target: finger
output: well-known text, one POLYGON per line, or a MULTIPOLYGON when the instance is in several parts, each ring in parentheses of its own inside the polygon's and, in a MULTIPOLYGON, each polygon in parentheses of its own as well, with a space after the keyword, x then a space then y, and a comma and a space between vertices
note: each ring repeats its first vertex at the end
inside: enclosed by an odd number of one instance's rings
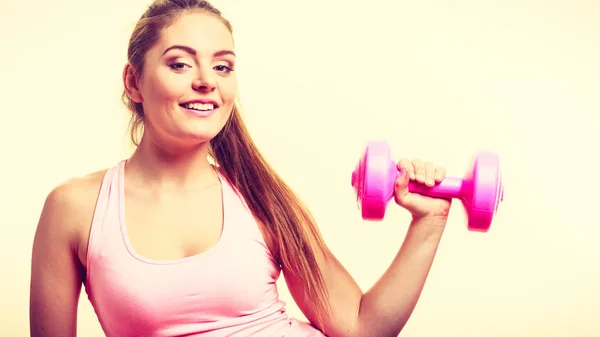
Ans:
POLYGON ((433 186, 435 183, 434 179, 435 175, 435 167, 432 162, 427 162, 424 164, 425 170, 425 184, 428 186, 433 186))
POLYGON ((396 183, 396 189, 405 189, 408 185, 410 177, 410 172, 412 168, 412 166, 409 160, 407 159, 402 159, 397 163, 397 167, 399 171, 399 174, 395 183, 396 183))
POLYGON ((400 172, 403 169, 410 174, 411 171, 413 171, 413 169, 412 165, 408 159, 401 159, 397 164, 397 168, 400 172))
POLYGON ((415 180, 416 178, 416 174, 414 165, 411 162, 409 165, 409 172, 408 170, 409 175, 409 179, 411 180, 415 180))
POLYGON ((418 182, 423 183, 425 182, 425 178, 426 174, 425 169, 425 164, 419 159, 414 159, 413 161, 412 159, 412 164, 414 167, 416 179, 418 182))
POLYGON ((446 171, 444 167, 438 166, 435 171, 435 181, 438 183, 442 181, 445 177, 446 173, 446 171))
POLYGON ((407 205, 411 196, 408 190, 408 184, 410 180, 410 174, 408 168, 405 166, 412 167, 412 166, 408 160, 404 161, 401 160, 398 164, 400 171, 394 185, 394 198, 397 204, 401 206, 407 205))
POLYGON ((415 179, 415 174, 414 167, 411 162, 407 159, 401 159, 397 164, 398 169, 400 170, 404 168, 407 172, 408 174, 408 178, 412 180, 415 179))

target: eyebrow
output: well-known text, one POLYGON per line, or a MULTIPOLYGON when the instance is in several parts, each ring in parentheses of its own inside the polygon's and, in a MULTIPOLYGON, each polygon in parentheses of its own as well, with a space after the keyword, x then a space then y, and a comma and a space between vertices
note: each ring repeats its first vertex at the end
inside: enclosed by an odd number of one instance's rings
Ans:
MULTIPOLYGON (((182 45, 173 45, 165 50, 163 53, 164 56, 168 51, 175 49, 183 50, 184 51, 188 53, 193 55, 197 55, 197 51, 194 49, 188 46, 182 45)), ((231 55, 235 57, 235 53, 231 50, 220 50, 216 52, 215 51, 214 56, 218 56, 231 55)))

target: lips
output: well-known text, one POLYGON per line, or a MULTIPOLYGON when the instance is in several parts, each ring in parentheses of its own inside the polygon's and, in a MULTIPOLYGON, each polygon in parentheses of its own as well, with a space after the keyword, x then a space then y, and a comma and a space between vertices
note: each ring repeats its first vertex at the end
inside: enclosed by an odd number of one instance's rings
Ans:
POLYGON ((219 105, 216 101, 208 99, 198 99, 196 100, 192 100, 181 103, 180 106, 185 107, 192 105, 212 105, 214 108, 215 109, 219 107, 219 105))
POLYGON ((199 117, 208 117, 214 114, 219 106, 217 102, 213 100, 205 99, 199 99, 197 100, 193 100, 185 102, 180 104, 181 107, 194 116, 199 117))

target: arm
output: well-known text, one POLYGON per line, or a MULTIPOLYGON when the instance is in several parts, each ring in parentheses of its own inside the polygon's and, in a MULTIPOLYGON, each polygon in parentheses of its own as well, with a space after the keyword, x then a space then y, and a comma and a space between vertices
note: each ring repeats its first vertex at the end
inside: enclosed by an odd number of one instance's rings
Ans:
POLYGON ((83 276, 82 268, 76 253, 76 230, 73 204, 77 199, 69 185, 61 185, 53 190, 46 199, 34 237, 31 266, 30 295, 30 337, 76 337, 77 311, 83 276))
MULTIPOLYGON (((397 336, 405 325, 412 313, 420 296, 435 256, 443 231, 443 225, 438 225, 429 220, 413 221, 398 253, 389 267, 379 280, 364 294, 350 274, 329 250, 318 255, 319 267, 323 272, 332 311, 330 319, 318 328, 330 337, 344 337, 397 336)), ((293 275, 283 273, 292 296, 309 321, 314 321, 315 314, 310 311, 301 288, 293 275)))
POLYGON ((353 336, 398 336, 412 314, 422 291, 434 259, 444 228, 443 224, 437 225, 434 220, 424 220, 422 221, 413 221, 410 226, 404 242, 389 268, 370 290, 362 296, 361 303, 357 319, 357 325, 353 336))
MULTIPOLYGON (((415 179, 430 186, 444 178, 445 174, 443 168, 436 168, 415 159, 412 164, 404 160, 398 163, 401 173, 396 183, 395 194, 396 203, 410 211, 413 216, 409 229, 402 245, 390 266, 372 288, 364 294, 353 278, 327 248, 323 254, 316 252, 318 267, 322 271, 329 294, 329 299, 333 314, 323 325, 317 327, 330 337, 397 337, 411 315, 419 298, 430 270, 444 230, 450 205, 450 200, 434 199, 409 193, 407 188, 409 181, 415 179)), ((285 275, 292 296, 307 318, 313 323, 315 315, 305 301, 309 300, 302 291, 294 275, 285 275)))

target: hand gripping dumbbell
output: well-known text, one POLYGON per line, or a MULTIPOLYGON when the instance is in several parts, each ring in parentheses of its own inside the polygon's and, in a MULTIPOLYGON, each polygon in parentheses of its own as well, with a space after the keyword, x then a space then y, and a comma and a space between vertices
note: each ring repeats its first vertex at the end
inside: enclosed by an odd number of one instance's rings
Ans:
MULTIPOLYGON (((437 198, 456 198, 461 200, 468 218, 467 228, 472 231, 485 232, 489 230, 493 218, 497 211, 499 203, 503 200, 504 189, 499 164, 499 158, 497 154, 489 152, 478 152, 472 161, 471 168, 463 178, 446 177, 440 182, 431 187, 412 180, 408 186, 410 192, 437 198)), ((389 145, 383 141, 375 140, 369 142, 352 175, 352 185, 356 193, 358 207, 361 211, 363 220, 378 221, 384 218, 387 205, 394 195, 394 185, 399 173, 396 162, 392 160, 389 145)))

